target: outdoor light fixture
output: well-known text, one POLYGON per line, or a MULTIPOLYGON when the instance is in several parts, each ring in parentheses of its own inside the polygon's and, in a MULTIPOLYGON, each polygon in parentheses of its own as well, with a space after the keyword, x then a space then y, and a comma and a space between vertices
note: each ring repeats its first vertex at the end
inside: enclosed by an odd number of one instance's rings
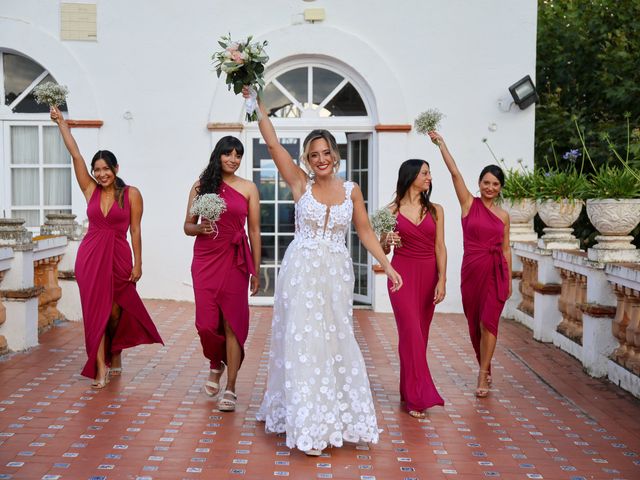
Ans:
POLYGON ((537 94, 534 83, 529 75, 527 75, 509 87, 510 92, 516 105, 518 105, 521 110, 523 110, 539 100, 538 94, 537 94))

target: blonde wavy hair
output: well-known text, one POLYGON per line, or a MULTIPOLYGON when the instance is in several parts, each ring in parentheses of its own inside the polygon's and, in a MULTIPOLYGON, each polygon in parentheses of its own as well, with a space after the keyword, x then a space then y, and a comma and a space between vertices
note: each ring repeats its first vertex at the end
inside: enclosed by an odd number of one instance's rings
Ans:
POLYGON ((319 139, 323 139, 328 143, 333 161, 333 170, 334 174, 338 172, 340 165, 340 155, 335 137, 328 131, 324 129, 316 129, 308 134, 303 143, 303 151, 300 158, 305 167, 310 174, 314 174, 308 159, 310 146, 313 140, 319 139))

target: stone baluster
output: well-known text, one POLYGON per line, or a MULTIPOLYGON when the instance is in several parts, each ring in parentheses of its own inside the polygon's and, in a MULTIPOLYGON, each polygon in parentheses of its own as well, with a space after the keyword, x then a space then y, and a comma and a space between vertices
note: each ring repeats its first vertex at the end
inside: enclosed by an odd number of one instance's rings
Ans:
POLYGON ((38 319, 38 329, 40 334, 53 325, 55 321, 64 320, 64 316, 57 308, 57 304, 62 295, 62 291, 58 284, 58 264, 62 256, 54 256, 34 261, 34 284, 38 287, 42 287, 42 292, 39 296, 38 319))
POLYGON ((562 320, 558 326, 557 331, 582 346, 582 335, 583 331, 582 318, 582 312, 578 307, 586 298, 586 277, 568 270, 560 269, 560 274, 562 279, 562 283, 560 297, 558 301, 558 307, 563 316, 562 320))
POLYGON ((612 331, 613 335, 617 340, 619 345, 611 355, 611 359, 623 367, 629 354, 629 346, 626 340, 627 336, 626 332, 631 316, 630 302, 627 301, 627 295, 630 289, 618 284, 614 284, 614 290, 617 300, 616 314, 612 323, 612 331))
POLYGON ((57 304, 57 308, 67 320, 78 321, 82 320, 82 312, 79 292, 75 277, 74 266, 78 248, 84 234, 83 227, 75 221, 76 215, 63 213, 46 214, 47 220, 40 228, 41 235, 64 235, 67 239, 67 246, 64 254, 57 267, 58 283, 61 289, 61 297, 57 304))
POLYGON ((522 280, 519 289, 522 296, 522 300, 518 307, 519 310, 533 317, 534 315, 534 286, 537 282, 537 261, 533 259, 521 257, 523 269, 522 270, 522 280))
POLYGON ((630 290, 627 299, 630 306, 630 316, 626 331, 626 342, 629 347, 627 360, 625 363, 626 368, 630 370, 636 375, 640 375, 640 291, 634 290, 630 290))
POLYGON ((14 251, 10 269, 6 271, 0 291, 0 297, 6 309, 6 320, 0 327, 0 334, 6 338, 9 349, 15 351, 21 350, 38 345, 38 297, 43 288, 34 286, 33 252, 34 246, 30 233, 23 227, 24 219, 1 218, 0 223, 0 247, 9 247, 14 251))
MULTIPOLYGON (((8 345, 6 337, 4 335, 0 335, 0 355, 5 355, 8 351, 8 345)), ((0 298, 0 331, 2 331, 2 326, 6 321, 6 308, 0 298)), ((0 284, 4 276, 5 271, 0 271, 0 284)))

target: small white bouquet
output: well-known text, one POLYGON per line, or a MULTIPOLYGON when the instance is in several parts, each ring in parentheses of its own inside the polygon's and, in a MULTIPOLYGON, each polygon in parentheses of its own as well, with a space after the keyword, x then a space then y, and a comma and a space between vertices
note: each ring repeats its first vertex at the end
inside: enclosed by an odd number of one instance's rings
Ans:
POLYGON ((394 231, 396 227, 397 219, 387 208, 383 208, 378 210, 372 215, 371 220, 372 226, 375 232, 379 235, 385 233, 389 233, 394 231))
POLYGON ((217 41, 223 50, 217 52, 212 55, 212 59, 215 63, 215 67, 218 78, 224 72, 226 76, 226 83, 230 91, 233 86, 234 94, 240 94, 244 85, 249 87, 251 95, 245 102, 247 121, 253 121, 258 120, 257 98, 258 92, 264 88, 264 70, 269 58, 265 51, 267 41, 259 42, 252 42, 252 35, 243 42, 232 41, 230 34, 217 41))
POLYGON ((58 107, 66 102, 66 97, 69 92, 66 86, 59 85, 53 82, 47 82, 37 86, 32 90, 36 101, 39 104, 46 104, 50 106, 58 107))
POLYGON ((190 210, 190 214, 194 216, 199 216, 212 222, 212 224, 216 237, 218 233, 216 223, 219 219, 222 213, 226 211, 227 208, 225 200, 221 198, 218 194, 213 193, 209 193, 196 196, 193 201, 190 210))
POLYGON ((426 111, 421 113, 415 120, 414 124, 416 131, 420 134, 426 135, 430 132, 437 130, 441 121, 445 117, 438 109, 430 109, 426 111))

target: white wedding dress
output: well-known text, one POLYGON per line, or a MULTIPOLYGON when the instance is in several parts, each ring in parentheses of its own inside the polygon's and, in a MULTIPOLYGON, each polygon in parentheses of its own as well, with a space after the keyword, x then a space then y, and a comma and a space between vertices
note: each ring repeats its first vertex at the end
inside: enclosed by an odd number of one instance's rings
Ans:
POLYGON ((345 243, 353 212, 353 205, 351 200, 352 182, 345 182, 345 199, 342 204, 330 207, 327 219, 327 206, 313 198, 310 182, 295 207, 295 237, 284 255, 275 292, 267 388, 257 418, 265 423, 266 432, 286 433, 286 446, 304 451, 342 445, 344 441, 377 443, 379 435, 374 405, 363 357, 354 335, 352 311, 354 280, 352 261, 345 243))

